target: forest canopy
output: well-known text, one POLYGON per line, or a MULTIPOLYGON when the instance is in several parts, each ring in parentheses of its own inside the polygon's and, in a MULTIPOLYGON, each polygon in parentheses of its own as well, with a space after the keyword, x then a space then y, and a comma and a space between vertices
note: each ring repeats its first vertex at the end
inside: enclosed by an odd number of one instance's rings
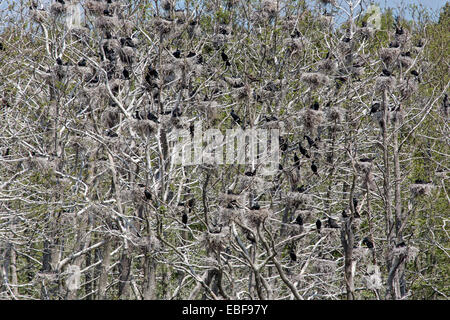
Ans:
POLYGON ((374 2, 362 0, 56 0, 1 1, 0 20, 0 299, 165 300, 199 300, 258 299, 281 300, 448 299, 449 292, 449 188, 449 100, 450 6, 448 2, 438 13, 416 6, 382 10, 374 2), (237 135, 236 146, 245 155, 237 161, 219 161, 225 145, 235 148, 235 138, 228 139, 230 132, 237 135), (191 163, 177 162, 174 157, 189 154, 191 163))

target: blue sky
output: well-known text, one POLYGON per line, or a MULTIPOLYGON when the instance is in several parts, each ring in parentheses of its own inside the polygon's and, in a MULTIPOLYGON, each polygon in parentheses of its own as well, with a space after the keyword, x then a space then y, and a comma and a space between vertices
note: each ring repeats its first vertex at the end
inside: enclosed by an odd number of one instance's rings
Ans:
POLYGON ((377 0, 382 8, 387 7, 395 8, 403 3, 404 4, 406 5, 411 4, 419 4, 423 6, 423 7, 430 8, 433 10, 438 10, 443 7, 448 0, 377 0))

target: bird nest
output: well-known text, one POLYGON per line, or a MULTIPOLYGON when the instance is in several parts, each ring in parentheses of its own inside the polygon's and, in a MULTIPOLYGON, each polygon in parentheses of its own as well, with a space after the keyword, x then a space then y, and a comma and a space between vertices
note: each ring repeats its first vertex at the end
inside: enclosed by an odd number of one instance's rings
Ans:
POLYGON ((418 184, 411 184, 410 187, 410 191, 414 197, 423 196, 431 196, 432 190, 434 189, 434 185, 433 185, 430 183, 422 183, 418 184))
POLYGON ((408 78, 408 79, 401 81, 398 87, 399 90, 401 95, 402 95, 402 99, 407 99, 411 97, 418 89, 418 84, 416 80, 411 78, 408 78))
POLYGON ((108 4, 105 2, 101 2, 93 0, 92 0, 85 2, 85 7, 86 7, 89 13, 96 15, 102 15, 105 9, 106 10, 108 8, 108 4))
POLYGON ((333 260, 321 259, 315 259, 313 260, 314 266, 313 264, 315 272, 322 273, 333 273, 336 271, 338 264, 337 262, 333 260))
POLYGON ((384 63, 388 65, 394 62, 399 57, 401 52, 400 48, 382 48, 380 51, 380 57, 384 63))
POLYGON ((318 67, 319 70, 327 74, 332 74, 336 71, 338 66, 336 61, 334 61, 331 59, 324 59, 319 62, 318 67))
POLYGON ((261 209, 259 210, 247 210, 244 215, 245 225, 249 226, 251 228, 255 228, 261 224, 269 215, 269 210, 267 209, 261 209))
POLYGON ((97 28, 103 29, 110 30, 114 28, 119 27, 119 21, 117 17, 115 16, 111 17, 102 15, 97 18, 95 22, 97 28))
POLYGON ((300 78, 301 80, 302 81, 309 85, 314 89, 322 85, 326 85, 329 81, 329 78, 325 75, 321 73, 316 72, 314 73, 303 73, 300 78))
POLYGON ((399 56, 397 62, 399 66, 406 69, 412 66, 414 62, 414 58, 413 60, 411 57, 405 56, 399 56))
POLYGON ((396 82, 396 78, 391 76, 379 76, 376 80, 376 89, 377 91, 392 90, 395 88, 396 82))
POLYGON ((339 123, 342 123, 345 119, 346 109, 339 107, 332 107, 328 110, 327 114, 327 118, 331 121, 335 121, 339 123))
POLYGON ((58 2, 56 2, 52 4, 50 8, 50 13, 56 16, 58 16, 64 14, 66 11, 66 6, 58 2))
POLYGON ((227 241, 228 237, 228 232, 229 228, 225 228, 221 231, 222 232, 216 233, 205 232, 201 240, 202 245, 209 249, 209 250, 216 251, 220 251, 224 250, 226 241, 227 241))
POLYGON ((303 123, 304 127, 311 131, 315 129, 322 123, 323 119, 323 112, 319 110, 315 110, 308 108, 304 108, 300 113, 300 117, 303 121, 303 123))
POLYGON ((312 202, 312 195, 303 193, 295 192, 287 192, 285 195, 286 200, 290 203, 295 205, 296 204, 307 204, 312 202))

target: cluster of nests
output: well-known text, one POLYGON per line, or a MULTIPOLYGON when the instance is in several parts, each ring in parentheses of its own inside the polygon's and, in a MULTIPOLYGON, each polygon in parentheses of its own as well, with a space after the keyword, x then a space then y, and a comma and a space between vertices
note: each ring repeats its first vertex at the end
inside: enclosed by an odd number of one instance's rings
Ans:
POLYGON ((408 99, 418 88, 418 83, 420 83, 420 73, 416 70, 412 69, 415 63, 414 53, 420 53, 424 45, 422 41, 418 41, 415 45, 412 45, 411 38, 409 31, 397 24, 393 39, 387 48, 380 48, 379 55, 385 67, 382 74, 376 79, 376 88, 378 91, 382 91, 386 90, 393 91, 397 86, 401 94, 401 100, 408 99), (403 74, 403 79, 397 80, 393 73, 395 69, 403 74), (409 70, 409 74, 404 73, 409 70))

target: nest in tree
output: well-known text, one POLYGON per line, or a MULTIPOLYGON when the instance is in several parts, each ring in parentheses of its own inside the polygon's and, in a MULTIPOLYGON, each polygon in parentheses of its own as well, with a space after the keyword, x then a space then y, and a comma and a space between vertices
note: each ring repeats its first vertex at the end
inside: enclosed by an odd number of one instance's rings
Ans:
POLYGON ((157 32, 161 33, 162 34, 168 34, 172 31, 173 27, 173 22, 159 17, 157 17, 153 19, 153 24, 157 32))
POLYGON ((135 56, 135 53, 133 48, 126 46, 119 50, 119 55, 120 59, 123 63, 132 64, 135 56))
POLYGON ((294 205, 299 204, 307 204, 312 202, 312 195, 310 194, 301 193, 297 192, 287 192, 285 195, 286 200, 290 203, 294 205))
POLYGON ((319 62, 318 67, 319 70, 327 74, 334 74, 336 71, 338 66, 337 62, 331 59, 324 59, 319 62))
POLYGON ((410 57, 406 56, 399 56, 398 59, 398 65, 405 69, 407 69, 413 65, 414 61, 415 60, 410 57))
POLYGON ((391 91, 395 88, 396 84, 396 78, 391 76, 378 76, 376 80, 376 90, 381 92, 385 90, 391 91))
POLYGON ((265 209, 262 209, 258 210, 247 210, 244 215, 246 221, 246 225, 250 227, 251 228, 255 228, 259 226, 269 215, 269 210, 265 209))
POLYGON ((321 73, 316 72, 314 73, 304 73, 302 74, 300 79, 314 89, 322 85, 326 85, 329 81, 329 78, 325 75, 321 73))
POLYGON ((56 2, 52 4, 50 8, 50 13, 55 16, 58 16, 64 14, 66 11, 66 7, 65 5, 58 2, 56 2))
POLYGON ((358 37, 365 38, 371 38, 373 37, 375 33, 375 29, 370 27, 362 27, 357 29, 356 34, 358 37))
POLYGON ((106 2, 102 2, 94 0, 90 0, 85 3, 85 7, 86 7, 89 13, 96 15, 102 15, 105 10, 108 9, 108 5, 106 2))
POLYGON ((164 0, 161 2, 161 6, 164 10, 169 11, 173 9, 174 8, 173 1, 174 0, 164 0))
POLYGON ((228 225, 231 221, 240 220, 244 210, 235 208, 220 207, 219 212, 219 223, 223 225, 228 225))
POLYGON ((414 197, 423 196, 431 196, 431 193, 434 187, 431 183, 416 183, 410 185, 410 191, 414 197))
POLYGON ((133 120, 132 124, 136 131, 142 136, 150 137, 151 136, 158 130, 158 124, 150 120, 133 120))
POLYGON ((203 236, 203 238, 201 242, 203 246, 212 251, 223 251, 225 248, 225 244, 228 238, 229 232, 229 228, 225 226, 219 233, 215 233, 205 232, 203 236))
POLYGON ((327 118, 331 121, 335 121, 338 123, 342 123, 345 119, 346 109, 339 107, 332 107, 328 110, 327 114, 327 118))
POLYGON ((392 64, 400 56, 401 50, 400 48, 382 48, 380 51, 380 57, 385 64, 388 65, 392 64))
POLYGON ((265 15, 269 18, 271 18, 275 16, 277 14, 278 10, 277 5, 277 1, 273 0, 264 0, 262 3, 262 10, 265 15))
POLYGON ((322 259, 316 258, 317 259, 313 259, 313 264, 315 272, 320 273, 333 273, 336 271, 337 267, 337 262, 333 260, 322 259))
POLYGON ((97 28, 107 30, 111 30, 115 28, 119 27, 119 21, 117 17, 115 16, 111 17, 102 15, 102 16, 97 17, 96 22, 95 20, 96 26, 97 28))
POLYGON ((303 39, 301 38, 288 38, 284 40, 284 46, 288 48, 292 53, 298 53, 302 51, 305 47, 305 44, 303 39))
POLYGON ((403 100, 410 98, 418 89, 418 83, 415 79, 411 78, 404 79, 406 80, 401 81, 398 87, 403 100))
POLYGON ((42 10, 32 10, 31 12, 31 16, 32 20, 38 23, 44 23, 48 18, 48 14, 46 11, 42 10))
POLYGON ((376 185, 372 172, 369 171, 364 175, 363 180, 362 188, 364 189, 368 189, 367 188, 371 191, 375 191, 376 189, 376 185))
POLYGON ((303 108, 300 113, 300 117, 303 121, 303 123, 304 127, 311 131, 315 129, 322 123, 323 119, 323 112, 319 110, 315 110, 308 108, 303 108))
POLYGON ((118 124, 120 120, 120 114, 117 109, 118 108, 114 108, 108 107, 103 113, 102 111, 101 119, 105 126, 105 127, 109 129, 112 128, 118 124))
MULTIPOLYGON (((355 259, 356 260, 364 260, 370 257, 371 255, 371 250, 367 248, 363 247, 358 247, 353 249, 353 256, 355 259)), ((356 220, 361 220, 359 219, 358 219, 356 220)))

